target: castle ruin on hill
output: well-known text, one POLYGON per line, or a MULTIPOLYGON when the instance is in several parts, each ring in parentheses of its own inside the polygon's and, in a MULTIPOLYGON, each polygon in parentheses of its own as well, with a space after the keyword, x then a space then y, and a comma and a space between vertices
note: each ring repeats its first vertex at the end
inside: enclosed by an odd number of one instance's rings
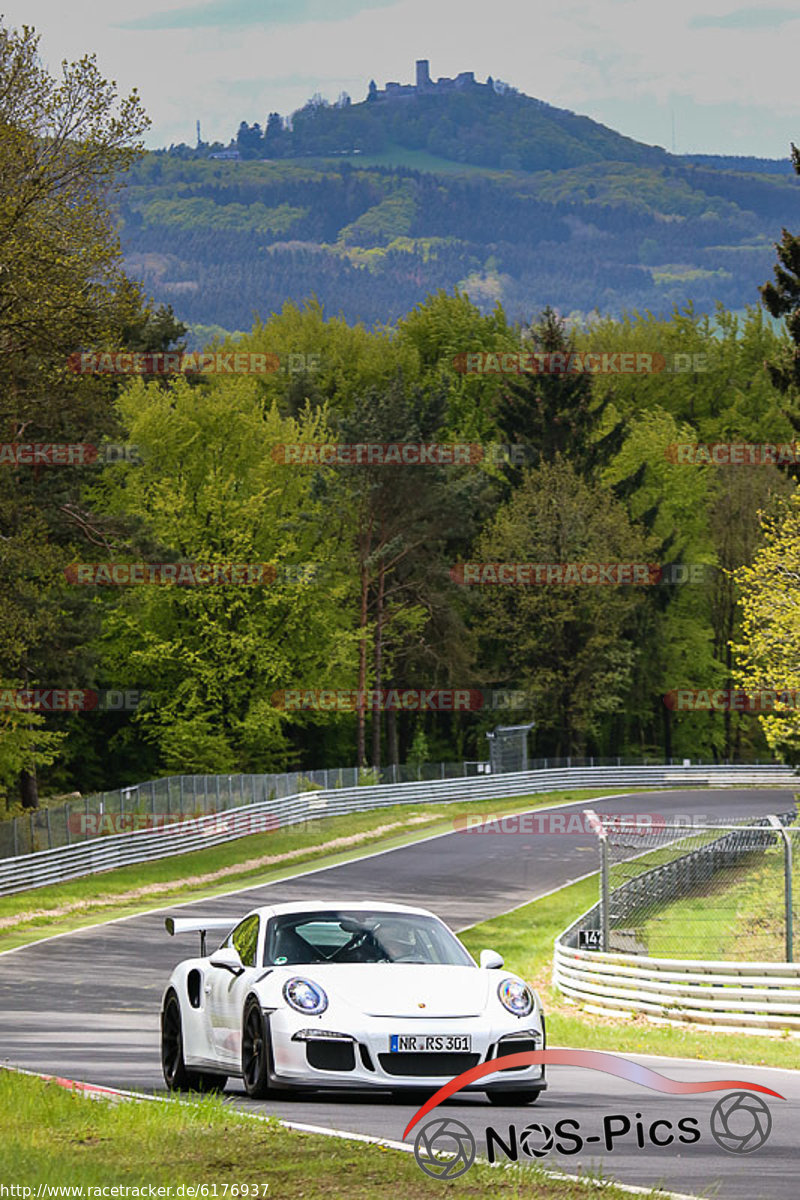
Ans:
POLYGON ((493 80, 490 75, 484 84, 477 83, 473 71, 463 71, 453 78, 443 77, 433 80, 430 74, 428 59, 416 60, 416 82, 412 84, 402 84, 392 81, 386 83, 384 89, 378 89, 373 80, 370 84, 367 100, 374 101, 391 101, 425 95, 440 95, 477 89, 490 90, 499 94, 514 94, 516 89, 499 80, 493 80))

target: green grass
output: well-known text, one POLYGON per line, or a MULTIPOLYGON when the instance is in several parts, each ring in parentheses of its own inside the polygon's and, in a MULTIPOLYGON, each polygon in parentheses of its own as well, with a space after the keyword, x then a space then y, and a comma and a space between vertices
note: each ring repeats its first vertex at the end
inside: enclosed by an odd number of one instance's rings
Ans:
MULTIPOLYGON (((780 845, 744 859, 738 866, 721 869, 702 890, 669 904, 641 924, 640 935, 651 955, 658 957, 687 957, 728 961, 780 962, 785 960, 784 846, 780 845)), ((797 864, 800 842, 795 839, 793 893, 796 911, 800 892, 800 871, 797 864)), ((800 910, 794 917, 800 929, 800 910)))
POLYGON ((542 998, 548 1022, 548 1037, 551 1043, 573 1048, 605 1050, 620 1053, 641 1053, 700 1059, 716 1059, 756 1066, 770 1066, 796 1069, 800 1068, 800 1045, 789 1039, 702 1032, 687 1028, 656 1026, 639 1014, 605 1017, 584 1013, 578 1007, 566 1004, 564 997, 550 986, 554 938, 598 900, 598 881, 596 876, 578 882, 512 912, 477 925, 458 935, 474 956, 484 947, 496 949, 503 954, 507 966, 534 985, 542 998))
MULTIPOLYGON (((396 1200, 417 1200, 448 1195, 477 1200, 497 1196, 514 1200, 582 1200, 597 1193, 593 1187, 571 1181, 551 1179, 538 1167, 495 1169, 477 1163, 458 1181, 457 1192, 423 1174, 411 1155, 389 1148, 288 1130, 275 1119, 256 1121, 239 1113, 218 1097, 205 1097, 195 1102, 112 1102, 87 1098, 51 1083, 0 1070, 0 1179, 4 1184, 29 1187, 35 1197, 38 1185, 97 1187, 172 1187, 205 1185, 207 1198, 215 1195, 244 1195, 243 1185, 260 1200, 396 1200)), ((625 1193, 610 1185, 601 1192, 606 1200, 623 1200, 625 1193)), ((403 1122, 398 1118, 396 1140, 400 1140, 403 1122)))
POLYGON ((0 952, 50 935, 128 915, 165 907, 178 900, 200 899, 284 878, 311 866, 318 868, 352 860, 367 853, 394 848, 431 836, 452 831, 454 818, 472 813, 515 813, 560 803, 590 800, 620 793, 618 789, 560 791, 491 801, 420 805, 399 805, 337 817, 321 818, 306 824, 248 836, 203 850, 84 877, 60 884, 0 897, 0 952), (339 848, 330 845, 335 839, 358 837, 352 845, 339 848), (291 853, 292 859, 268 864, 263 859, 291 853), (216 881, 202 878, 223 869, 227 873, 216 881), (397 823, 395 830, 380 833, 380 827, 397 823))
POLYGON ((458 174, 508 178, 514 174, 497 168, 483 167, 474 164, 462 163, 436 155, 421 149, 415 149, 394 145, 380 152, 338 155, 308 159, 310 163, 331 168, 346 162, 355 167, 402 167, 439 174, 458 174))

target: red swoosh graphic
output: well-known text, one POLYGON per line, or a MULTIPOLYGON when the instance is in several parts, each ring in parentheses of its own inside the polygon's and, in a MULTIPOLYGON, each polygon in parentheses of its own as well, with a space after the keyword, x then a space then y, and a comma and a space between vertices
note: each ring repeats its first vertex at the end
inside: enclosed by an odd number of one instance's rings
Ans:
POLYGON ((516 1053, 475 1066, 452 1079, 435 1093, 415 1114, 404 1131, 404 1139, 417 1123, 437 1106, 467 1085, 507 1067, 520 1067, 530 1065, 569 1065, 600 1071, 672 1095, 697 1094, 710 1091, 740 1089, 766 1094, 785 1100, 785 1096, 763 1085, 728 1079, 719 1079, 696 1083, 676 1081, 640 1064, 605 1052, 580 1050, 556 1049, 516 1053))

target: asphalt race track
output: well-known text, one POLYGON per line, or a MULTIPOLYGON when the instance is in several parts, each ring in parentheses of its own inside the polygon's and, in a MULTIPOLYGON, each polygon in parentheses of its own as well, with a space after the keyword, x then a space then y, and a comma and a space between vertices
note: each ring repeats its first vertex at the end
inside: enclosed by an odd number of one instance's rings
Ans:
MULTIPOLYGON (((163 919, 168 911, 187 916, 194 909, 235 920, 257 904, 317 897, 379 898, 430 907, 458 930, 508 910, 598 869, 595 835, 553 833, 528 835, 454 833, 278 882, 65 935, 0 955, 0 1062, 115 1087, 162 1092, 158 1039, 159 1000, 173 965, 196 952, 196 937, 168 938, 163 919)), ((536 1105, 524 1108, 489 1107, 481 1095, 452 1101, 437 1112, 467 1124, 483 1149, 487 1125, 507 1140, 508 1127, 577 1119, 582 1136, 595 1139, 588 1148, 568 1157, 550 1153, 539 1161, 574 1172, 598 1168, 624 1182, 734 1200, 798 1200, 800 1073, 664 1059, 641 1060, 654 1069, 679 1080, 738 1079, 771 1087, 787 1100, 767 1098, 773 1121, 769 1142, 750 1156, 721 1150, 709 1133, 710 1111, 726 1091, 674 1098, 594 1071, 563 1067, 549 1068, 550 1088, 536 1105), (702 1137, 694 1145, 651 1145, 648 1132, 654 1120, 676 1121, 696 1116, 702 1137), (601 1139, 604 1118, 626 1115, 633 1130, 608 1153, 601 1139), (641 1113, 644 1147, 637 1147, 635 1123, 641 1113)), ((388 1096, 334 1097, 330 1094, 256 1103, 247 1099, 236 1081, 228 1086, 233 1103, 296 1121, 399 1140, 417 1105, 394 1103, 388 1096)), ((784 789, 705 789, 653 792, 590 802, 594 809, 617 813, 704 814, 710 819, 764 815, 792 808, 792 791, 784 789)), ((562 811, 580 811, 588 805, 583 801, 562 811)), ((708 1034, 708 1058, 714 1055, 713 1036, 708 1034)))

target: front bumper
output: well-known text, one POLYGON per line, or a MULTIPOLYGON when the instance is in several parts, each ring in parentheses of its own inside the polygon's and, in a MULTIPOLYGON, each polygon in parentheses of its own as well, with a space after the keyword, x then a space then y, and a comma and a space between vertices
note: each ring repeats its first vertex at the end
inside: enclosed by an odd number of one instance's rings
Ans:
MULTIPOLYGON (((543 1049, 543 1032, 531 1017, 490 1026, 484 1018, 435 1019, 373 1018, 358 1032, 346 1032, 326 1013, 319 1019, 299 1018, 279 1010, 268 1014, 272 1055, 271 1083, 279 1087, 358 1090, 373 1089, 437 1089, 468 1068, 521 1050, 543 1049), (470 1052, 392 1053, 389 1048, 391 1035, 413 1033, 432 1036, 469 1035, 472 1043, 470 1052)), ((494 1090, 531 1092, 547 1088, 543 1066, 535 1065, 494 1073, 467 1087, 464 1091, 483 1092, 494 1090)))

